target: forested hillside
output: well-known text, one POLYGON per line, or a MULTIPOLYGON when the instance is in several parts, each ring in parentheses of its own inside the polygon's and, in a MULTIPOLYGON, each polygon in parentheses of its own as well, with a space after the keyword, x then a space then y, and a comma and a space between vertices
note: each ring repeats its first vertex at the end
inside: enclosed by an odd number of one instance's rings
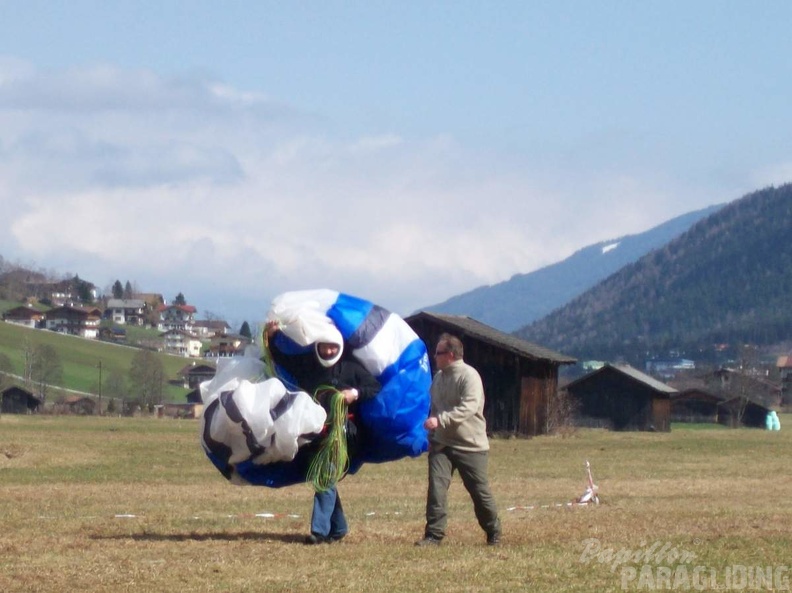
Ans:
POLYGON ((792 184, 756 191, 735 201, 695 225, 688 231, 662 248, 627 266, 552 314, 514 333, 519 336, 579 358, 615 359, 619 356, 638 364, 650 355, 667 355, 671 350, 696 358, 705 358, 727 343, 732 348, 744 344, 766 346, 786 341, 792 337, 792 309, 789 298, 792 293, 792 184))
POLYGON ((427 311, 469 316, 503 331, 511 332, 547 315, 606 278, 624 266, 636 261, 654 249, 662 246, 686 231, 695 223, 722 208, 722 204, 678 216, 644 232, 597 243, 579 250, 564 260, 529 273, 515 275, 508 280, 491 286, 483 286, 449 299, 442 303, 423 308, 427 311))

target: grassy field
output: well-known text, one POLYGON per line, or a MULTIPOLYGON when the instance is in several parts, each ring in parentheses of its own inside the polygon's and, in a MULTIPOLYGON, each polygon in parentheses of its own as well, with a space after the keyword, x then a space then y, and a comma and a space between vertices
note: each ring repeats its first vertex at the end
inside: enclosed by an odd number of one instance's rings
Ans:
MULTIPOLYGON (((42 344, 51 345, 57 352, 63 367, 63 380, 60 387, 91 393, 98 393, 99 379, 98 363, 102 361, 102 377, 105 382, 114 370, 126 378, 133 358, 139 350, 134 348, 71 336, 45 330, 33 329, 18 325, 0 322, 0 353, 7 354, 12 363, 15 374, 22 376, 25 364, 24 359, 25 343, 32 347, 42 344)), ((158 353, 168 379, 177 379, 179 371, 190 363, 190 359, 158 353)), ((165 401, 186 401, 185 396, 188 390, 180 386, 165 385, 165 401)))
POLYGON ((277 490, 231 486, 209 463, 198 446, 197 421, 3 415, 0 419, 0 590, 6 592, 80 592, 435 591, 616 591, 668 589, 684 570, 691 590, 694 567, 705 567, 704 588, 749 590, 745 567, 768 569, 782 588, 790 576, 781 569, 792 564, 792 516, 790 464, 792 416, 781 416, 782 431, 707 429, 675 425, 671 434, 617 433, 585 429, 568 438, 546 437, 492 441, 490 476, 504 526, 504 544, 487 548, 458 477, 451 488, 449 531, 442 547, 419 549, 412 544, 423 534, 426 457, 366 467, 339 486, 352 531, 341 543, 312 547, 301 544, 309 520, 311 492, 306 485, 277 490), (599 506, 567 506, 585 487, 584 462, 589 459, 603 500, 599 506), (664 566, 674 574, 665 588, 664 566))

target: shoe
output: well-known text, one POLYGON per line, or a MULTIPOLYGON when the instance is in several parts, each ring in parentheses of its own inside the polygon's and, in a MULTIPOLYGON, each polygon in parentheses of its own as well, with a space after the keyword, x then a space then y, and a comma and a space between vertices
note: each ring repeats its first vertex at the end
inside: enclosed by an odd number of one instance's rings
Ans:
POLYGON ((443 540, 430 536, 425 536, 424 538, 416 542, 415 541, 415 545, 420 547, 427 546, 439 546, 443 540))
POLYGON ((494 546, 500 545, 501 541, 501 532, 495 532, 487 536, 487 545, 494 546))
POLYGON ((344 533, 345 534, 337 535, 332 535, 327 538, 326 539, 326 543, 333 543, 341 541, 344 538, 346 534, 344 533))
POLYGON ((304 543, 307 545, 317 545, 327 543, 332 543, 333 540, 331 538, 320 536, 315 534, 311 534, 305 537, 304 543))

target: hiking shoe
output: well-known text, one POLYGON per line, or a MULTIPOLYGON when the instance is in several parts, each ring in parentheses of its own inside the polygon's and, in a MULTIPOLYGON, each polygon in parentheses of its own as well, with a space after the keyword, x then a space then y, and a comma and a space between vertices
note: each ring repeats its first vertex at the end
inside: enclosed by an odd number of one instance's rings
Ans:
POLYGON ((305 537, 304 543, 307 545, 317 545, 327 543, 332 543, 332 539, 314 534, 311 534, 305 537))
POLYGON ((442 540, 431 536, 425 536, 424 538, 416 542, 415 541, 415 545, 420 547, 427 546, 439 546, 442 540))
POLYGON ((494 546, 500 545, 501 541, 501 532, 495 532, 487 536, 487 545, 494 546))

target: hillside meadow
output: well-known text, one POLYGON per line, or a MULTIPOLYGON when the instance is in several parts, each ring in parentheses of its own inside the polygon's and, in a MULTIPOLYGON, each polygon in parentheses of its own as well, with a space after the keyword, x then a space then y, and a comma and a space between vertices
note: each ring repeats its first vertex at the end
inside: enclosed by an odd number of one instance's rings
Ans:
MULTIPOLYGON (((28 344, 31 348, 44 344, 52 346, 57 353, 63 368, 63 381, 58 387, 89 393, 98 394, 100 360, 102 365, 102 378, 103 384, 114 371, 126 378, 134 356, 139 350, 131 347, 77 337, 40 329, 33 329, 10 323, 0 322, 0 353, 8 356, 14 368, 14 374, 22 376, 25 366, 25 349, 28 344)), ((180 378, 178 374, 192 359, 158 353, 154 353, 162 362, 167 380, 180 378)), ((185 401, 185 396, 188 390, 178 385, 165 384, 165 401, 185 401)))
POLYGON ((340 544, 304 546, 312 495, 307 485, 275 489, 230 486, 210 464, 199 447, 197 421, 142 418, 4 416, 0 417, 0 590, 7 592, 83 592, 432 591, 609 591, 675 589, 698 590, 717 588, 747 590, 769 576, 774 589, 789 588, 786 567, 792 563, 792 512, 789 456, 792 449, 792 416, 782 415, 782 431, 675 425, 671 433, 616 433, 583 429, 569 437, 492 440, 490 476, 503 519, 504 543, 499 547, 486 547, 466 493, 457 478, 451 487, 449 529, 444 545, 428 550, 412 545, 422 535, 426 476, 426 457, 364 467, 339 486, 352 531, 340 544), (597 506, 570 506, 566 504, 585 491, 584 461, 589 460, 603 501, 597 506))

